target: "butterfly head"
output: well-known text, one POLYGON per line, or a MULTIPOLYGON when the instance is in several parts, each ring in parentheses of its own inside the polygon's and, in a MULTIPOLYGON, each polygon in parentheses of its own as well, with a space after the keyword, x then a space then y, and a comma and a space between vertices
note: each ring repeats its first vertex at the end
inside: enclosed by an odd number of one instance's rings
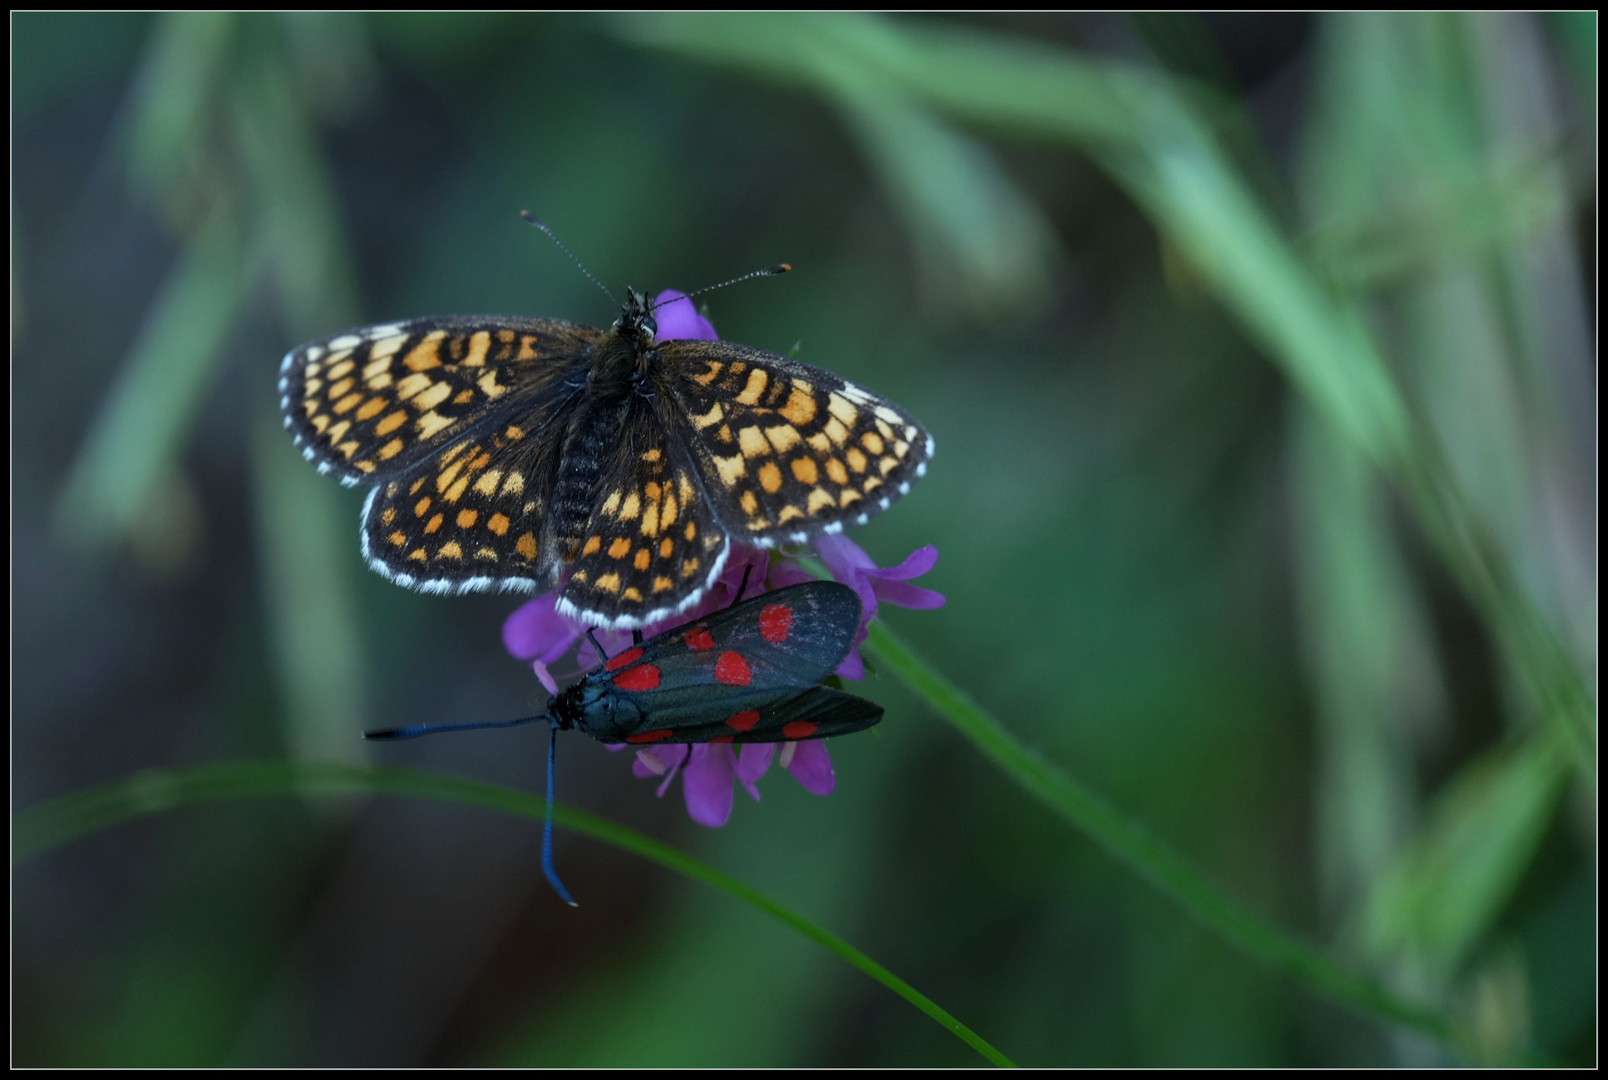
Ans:
POLYGON ((627 288, 627 300, 622 309, 621 315, 614 325, 615 330, 640 347, 652 345, 655 340, 657 332, 657 324, 652 315, 646 296, 638 290, 627 288))

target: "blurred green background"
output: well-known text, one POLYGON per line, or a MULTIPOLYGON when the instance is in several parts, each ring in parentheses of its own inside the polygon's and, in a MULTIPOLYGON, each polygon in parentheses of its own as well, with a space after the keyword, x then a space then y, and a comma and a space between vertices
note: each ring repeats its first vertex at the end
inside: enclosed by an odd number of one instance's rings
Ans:
MULTIPOLYGON (((546 739, 535 729, 366 746, 363 727, 529 715, 546 697, 498 635, 518 597, 419 597, 364 570, 355 527, 362 496, 314 474, 279 427, 275 381, 287 348, 364 323, 443 313, 525 313, 606 325, 616 311, 517 211, 538 211, 611 288, 688 289, 785 259, 797 272, 707 298, 722 337, 800 356, 895 398, 936 434, 930 475, 856 538, 884 565, 936 543, 941 612, 884 611, 895 631, 1027 745, 1134 817, 1265 922, 1298 932, 1347 967, 1453 1019, 1455 1048, 1350 1009, 1225 943, 1021 789, 886 669, 860 687, 889 710, 875 733, 833 743, 839 791, 817 800, 775 770, 721 831, 701 829, 601 746, 573 737, 562 747, 559 797, 681 847, 859 945, 1023 1065, 1342 1065, 1512 1061, 1591 1064, 1596 1050, 1595 15, 826 17, 245 16, 13 15, 13 810, 155 767, 266 759, 403 764, 538 790, 546 739)), ((13 876, 13 1057, 21 1065, 974 1065, 982 1059, 904 1002, 811 942, 720 893, 590 840, 561 834, 557 857, 581 908, 567 910, 541 879, 535 823, 449 802, 378 797, 236 800, 124 822, 19 863, 13 876)))

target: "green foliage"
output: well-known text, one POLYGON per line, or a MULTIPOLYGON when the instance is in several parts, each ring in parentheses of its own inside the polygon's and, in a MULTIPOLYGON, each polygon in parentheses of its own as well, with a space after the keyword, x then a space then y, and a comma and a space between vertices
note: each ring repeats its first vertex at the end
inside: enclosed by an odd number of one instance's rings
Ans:
MULTIPOLYGON (((13 18, 14 740, 17 866, 13 922, 15 1060, 27 1065, 975 1065, 977 1055, 1031 1065, 1591 1063, 1594 1053, 1595 815, 1595 356, 1590 289, 1596 149, 1596 15, 1013 16, 21 15, 13 18), (707 298, 721 334, 826 365, 906 404, 938 440, 931 475, 859 538, 883 563, 935 542, 947 607, 874 628, 867 693, 889 707, 875 735, 835 743, 839 791, 816 801, 777 776, 719 832, 695 831, 606 751, 567 753, 566 798, 648 832, 633 849, 759 907, 805 937, 590 843, 569 878, 586 907, 569 913, 540 884, 530 800, 496 785, 354 766, 362 726, 529 715, 541 692, 496 640, 512 599, 414 597, 367 575, 355 551, 358 497, 313 474, 277 429, 277 358, 299 341, 361 323, 433 313, 518 312, 603 323, 611 306, 515 218, 527 205, 552 222, 610 287, 692 287, 785 259, 799 272, 707 298), (183 790, 210 808, 133 824, 183 790), (830 949, 896 989, 927 1018, 830 959, 830 949), (331 788, 453 800, 330 801, 331 788)), ((396 760, 534 788, 539 750, 490 733, 386 751, 396 760)), ((571 814, 599 837, 636 834, 571 814)))

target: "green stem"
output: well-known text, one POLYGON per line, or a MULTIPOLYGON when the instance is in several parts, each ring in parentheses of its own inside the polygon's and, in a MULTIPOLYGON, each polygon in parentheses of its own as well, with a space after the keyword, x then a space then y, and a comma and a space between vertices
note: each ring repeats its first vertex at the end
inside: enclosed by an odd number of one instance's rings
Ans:
POLYGON ((1197 87, 1145 67, 1101 60, 1029 39, 932 21, 912 22, 858 15, 644 15, 618 16, 620 32, 643 43, 801 86, 837 103, 880 94, 998 136, 1051 140, 1084 152, 1130 195, 1322 417, 1397 484, 1440 555, 1485 619, 1540 720, 1565 730, 1581 776, 1595 781, 1595 700, 1589 680, 1538 602, 1529 595, 1477 509, 1440 457, 1434 432, 1412 409, 1377 344, 1358 300, 1337 295, 1306 262, 1240 172, 1203 110, 1207 95, 1197 87))
POLYGON ((1435 1010, 1404 1001, 1379 985, 1344 968, 1302 940, 1259 919, 1207 881, 1176 852, 1090 790, 1074 782, 1018 740, 960 690, 937 673, 880 621, 872 622, 864 648, 884 672, 893 672, 1014 780, 1229 943, 1247 951, 1326 996, 1371 1015, 1408 1026, 1453 1046, 1461 1043, 1451 1022, 1435 1010))
MULTIPOLYGON (((25 809, 13 817, 13 865, 82 835, 142 816, 203 803, 254 797, 365 794, 392 794, 453 801, 543 820, 544 800, 523 792, 468 779, 404 769, 368 767, 326 762, 228 762, 174 770, 153 770, 80 791, 25 809)), ((855 947, 735 879, 646 836, 578 810, 555 805, 554 823, 633 853, 737 898, 815 941, 908 1001, 996 1066, 1013 1067, 1015 1063, 955 1017, 855 947)))

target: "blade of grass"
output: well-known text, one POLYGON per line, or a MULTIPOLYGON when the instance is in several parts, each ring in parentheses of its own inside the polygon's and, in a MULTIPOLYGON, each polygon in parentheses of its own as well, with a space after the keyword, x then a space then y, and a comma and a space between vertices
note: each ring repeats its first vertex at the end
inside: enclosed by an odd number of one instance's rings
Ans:
MULTIPOLYGON (((545 800, 523 792, 468 779, 399 768, 374 768, 323 762, 227 762, 174 770, 153 770, 68 794, 21 811, 13 817, 13 866, 82 835, 150 814, 217 801, 259 797, 389 794, 446 800, 542 820, 545 800)), ((741 900, 821 945, 910 1003, 996 1066, 1013 1067, 1015 1063, 955 1017, 855 947, 743 883, 664 844, 590 814, 560 805, 554 807, 554 823, 637 855, 741 900)))
POLYGON ((862 16, 636 15, 616 19, 621 34, 638 42, 794 84, 841 103, 840 65, 814 62, 823 52, 853 57, 858 81, 879 77, 914 103, 998 134, 1052 140, 1083 150, 1123 186, 1280 367, 1318 413, 1398 485, 1448 567, 1489 625, 1540 720, 1564 729, 1582 775, 1595 777, 1595 700, 1580 670, 1525 589, 1486 524, 1443 461, 1434 436, 1408 407, 1356 304, 1334 295, 1306 264, 1238 172, 1193 100, 1203 93, 1165 75, 1130 65, 1101 61, 1038 42, 930 21, 917 23, 862 16))
POLYGON ((873 621, 863 649, 881 670, 896 675, 1020 785, 1230 944, 1249 952, 1322 995, 1371 1016, 1407 1026, 1456 1048, 1462 1043, 1450 1019, 1435 1010, 1403 1000, 1377 984, 1350 971, 1325 956, 1313 946, 1255 916, 1207 880, 1170 847, 1094 793, 1069 778, 1014 737, 1001 724, 923 660, 880 621, 873 621))
POLYGON ((242 259, 239 231, 231 209, 220 205, 204 222, 164 287, 70 471, 56 509, 56 524, 63 536, 94 546, 113 546, 123 541, 180 455, 194 415, 222 357, 223 345, 251 272, 242 259))

